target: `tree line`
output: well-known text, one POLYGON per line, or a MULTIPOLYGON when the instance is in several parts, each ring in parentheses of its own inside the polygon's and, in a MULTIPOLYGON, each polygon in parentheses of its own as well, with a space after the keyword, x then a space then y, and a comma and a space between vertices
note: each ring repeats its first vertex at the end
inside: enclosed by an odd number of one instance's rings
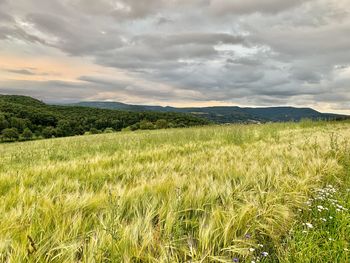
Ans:
POLYGON ((198 118, 187 114, 173 113, 147 112, 132 112, 72 106, 60 106, 48 105, 31 97, 21 96, 0 95, 0 127, 1 141, 10 141, 27 140, 43 138, 62 137, 87 134, 107 133, 124 130, 137 130, 160 129, 182 127, 186 127, 209 124, 207 120, 198 118))

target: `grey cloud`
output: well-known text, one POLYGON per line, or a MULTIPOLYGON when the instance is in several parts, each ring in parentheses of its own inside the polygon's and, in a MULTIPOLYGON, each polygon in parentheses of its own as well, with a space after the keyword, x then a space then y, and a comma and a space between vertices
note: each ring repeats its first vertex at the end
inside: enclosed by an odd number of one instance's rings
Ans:
POLYGON ((218 53, 212 46, 189 44, 185 46, 176 46, 160 48, 154 48, 156 47, 142 45, 133 47, 126 47, 101 54, 96 59, 97 63, 120 68, 126 68, 131 70, 148 69, 152 71, 156 70, 160 70, 168 68, 173 68, 182 65, 177 60, 184 59, 206 59, 214 56, 218 53))
POLYGON ((168 7, 176 7, 178 3, 186 4, 186 1, 180 0, 173 1, 161 0, 150 0, 146 1, 132 0, 124 0, 116 1, 102 0, 98 1, 90 0, 78 0, 72 1, 72 5, 78 13, 82 11, 91 15, 110 16, 119 21, 137 19, 141 19, 157 13, 168 7))
MULTIPOLYGON (((0 23, 7 22, 13 22, 13 20, 12 16, 11 16, 8 14, 4 12, 3 13, 0 9, 0 23)), ((0 4, 1 6, 1 1, 0 4)))
POLYGON ((344 50, 348 48, 350 43, 350 39, 346 36, 350 33, 349 23, 343 25, 339 25, 335 27, 317 28, 298 29, 289 27, 285 28, 271 28, 265 32, 256 32, 256 35, 252 36, 252 41, 267 43, 278 52, 294 55, 298 54, 308 56, 322 55, 326 52, 337 52, 340 50, 344 50), (330 41, 330 39, 336 39, 336 41, 330 41))
POLYGON ((3 39, 10 39, 12 38, 26 41, 34 43, 40 43, 45 45, 47 44, 45 40, 37 36, 31 34, 20 28, 16 26, 1 26, 0 24, 0 40, 3 39))
POLYGON ((93 88, 72 82, 58 81, 26 81, 16 80, 8 81, 0 80, 0 93, 3 94, 27 95, 35 97, 45 101, 53 102, 62 101, 70 102, 82 100, 87 96, 91 96, 97 92, 93 88), (57 99, 57 94, 61 94, 60 99, 57 99))
MULTIPOLYGON (((48 83, 40 85, 40 91, 53 99, 54 94, 50 92, 62 84, 65 97, 71 96, 77 99, 94 97, 94 93, 99 94, 98 98, 128 98, 132 97, 165 101, 179 100, 196 101, 217 100, 258 105, 288 103, 297 104, 338 103, 344 105, 343 99, 348 97, 350 79, 343 76, 350 61, 348 49, 350 45, 350 17, 347 0, 293 0, 289 1, 271 0, 262 1, 258 0, 235 1, 217 0, 196 0, 192 1, 178 0, 152 0, 148 1, 130 0, 112 1, 75 0, 67 1, 22 0, 5 2, 0 0, 0 48, 2 41, 10 42, 18 39, 26 41, 27 45, 34 43, 59 50, 67 54, 79 57, 87 57, 100 66, 125 71, 130 77, 150 83, 148 88, 131 81, 127 82, 87 75, 79 78, 75 83, 48 83), (158 92, 152 85, 163 87, 158 92)), ((35 90, 34 83, 29 83, 26 91, 35 90)), ((63 96, 61 91, 55 96, 63 96)))
POLYGON ((195 44, 202 45, 213 45, 221 43, 224 44, 233 44, 244 43, 244 37, 225 33, 204 33, 190 32, 186 33, 167 35, 147 35, 139 36, 135 38, 136 42, 141 42, 150 45, 156 45, 163 48, 168 46, 181 45, 195 44))
POLYGON ((39 76, 57 76, 61 74, 54 72, 47 72, 41 71, 35 68, 30 67, 28 68, 19 68, 17 69, 13 68, 7 69, 9 68, 4 68, 0 69, 0 70, 11 73, 16 74, 22 75, 39 76))
POLYGON ((123 81, 109 80, 104 78, 100 78, 91 76, 81 76, 77 79, 79 80, 94 84, 101 85, 106 87, 110 87, 110 89, 116 89, 114 88, 123 89, 129 85, 129 83, 123 81))
POLYGON ((156 22, 157 25, 161 25, 174 22, 173 20, 165 17, 159 17, 156 22))
POLYGON ((210 6, 214 12, 220 15, 225 14, 242 14, 257 13, 276 13, 287 10, 294 7, 298 6, 308 1, 303 0, 291 0, 287 1, 273 0, 267 0, 263 1, 259 0, 232 1, 221 0, 211 0, 210 6))
POLYGON ((259 0, 232 1, 220 0, 196 0, 192 1, 178 0, 169 1, 165 0, 150 0, 146 1, 132 0, 122 0, 114 2, 113 1, 103 0, 97 2, 92 0, 82 0, 78 1, 74 1, 73 5, 78 11, 82 10, 90 14, 111 15, 117 20, 134 19, 141 19, 164 11, 173 10, 180 12, 189 8, 199 8, 215 15, 236 14, 246 14, 258 12, 263 13, 278 13, 300 5, 311 0, 292 0, 288 1, 272 0, 259 1, 259 0))
POLYGON ((297 80, 310 83, 318 83, 321 81, 322 77, 322 75, 317 72, 311 70, 307 68, 303 68, 293 67, 291 70, 291 78, 297 80))
POLYGON ((66 19, 63 18, 58 15, 41 13, 30 13, 26 16, 26 20, 31 23, 32 23, 39 29, 49 33, 57 33, 62 34, 60 33, 67 34, 69 37, 68 33, 73 25, 69 23, 66 19))
POLYGON ((262 61, 258 60, 260 59, 252 58, 229 58, 226 60, 227 64, 227 65, 234 64, 250 66, 258 66, 263 65, 262 61))
POLYGON ((17 74, 26 75, 35 75, 35 73, 30 70, 26 69, 2 69, 8 72, 17 74))
POLYGON ((219 52, 213 47, 217 44, 244 44, 244 38, 230 34, 216 33, 185 33, 183 34, 161 35, 141 35, 131 39, 131 45, 126 46, 109 51, 101 52, 96 60, 99 64, 139 71, 141 69, 148 69, 152 72, 159 71, 173 70, 180 67, 185 67, 186 63, 178 62, 181 60, 205 60, 217 57, 219 52))
POLYGON ((129 96, 146 98, 151 99, 157 99, 163 101, 169 100, 169 98, 175 99, 179 99, 184 100, 188 94, 193 94, 195 93, 201 97, 203 96, 198 92, 189 90, 185 90, 180 88, 171 88, 157 85, 159 84, 154 82, 155 87, 150 88, 144 85, 136 84, 129 81, 121 81, 117 79, 107 79, 99 77, 89 76, 82 76, 78 79, 88 83, 93 86, 98 90, 105 92, 115 92, 116 95, 121 94, 125 96, 129 96))
MULTIPOLYGON (((35 13, 31 13, 26 16, 27 20, 34 24, 36 28, 58 39, 49 45, 56 47, 74 55, 90 55, 94 53, 98 53, 99 51, 110 50, 122 45, 121 39, 115 30, 106 35, 104 31, 97 26, 91 25, 89 21, 85 21, 86 24, 77 25, 76 23, 72 23, 69 19, 64 19, 59 16, 51 14, 35 13)), ((82 18, 82 24, 84 21, 82 18)))

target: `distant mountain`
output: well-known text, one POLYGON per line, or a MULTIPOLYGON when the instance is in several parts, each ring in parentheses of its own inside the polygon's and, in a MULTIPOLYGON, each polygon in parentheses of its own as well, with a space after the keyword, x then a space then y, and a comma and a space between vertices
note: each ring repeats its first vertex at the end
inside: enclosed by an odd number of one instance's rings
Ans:
POLYGON ((279 107, 251 108, 233 106, 203 107, 178 108, 172 107, 152 106, 144 105, 134 105, 117 102, 85 101, 73 104, 75 106, 91 107, 95 108, 110 109, 124 110, 138 112, 145 112, 149 111, 156 112, 168 112, 189 113, 195 116, 201 117, 217 123, 235 123, 239 122, 243 123, 266 122, 300 121, 302 119, 306 118, 316 120, 322 120, 343 119, 349 116, 325 113, 321 113, 311 108, 279 107))

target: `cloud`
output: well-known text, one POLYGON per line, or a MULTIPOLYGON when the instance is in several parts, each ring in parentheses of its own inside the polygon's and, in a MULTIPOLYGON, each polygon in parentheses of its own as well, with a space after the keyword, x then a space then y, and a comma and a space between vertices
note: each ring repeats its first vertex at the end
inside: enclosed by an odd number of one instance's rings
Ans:
POLYGON ((159 17, 156 22, 157 25, 161 25, 174 22, 174 21, 168 18, 164 17, 159 17))
POLYGON ((95 94, 95 90, 93 88, 84 86, 80 83, 65 81, 42 81, 4 80, 0 80, 0 94, 8 94, 21 95, 25 94, 45 101, 52 102, 57 102, 57 94, 61 94, 59 101, 64 102, 74 102, 78 100, 83 100, 87 96, 95 94))
POLYGON ((272 14, 282 12, 294 7, 299 6, 307 1, 304 0, 291 0, 287 1, 273 0, 263 0, 265 1, 257 0, 234 1, 218 0, 211 0, 210 3, 210 7, 213 11, 215 13, 219 15, 228 14, 240 14, 261 13, 265 13, 272 14))
POLYGON ((2 68, 2 69, 0 68, 2 71, 14 74, 29 76, 58 76, 61 74, 54 72, 48 72, 39 70, 36 68, 31 67, 29 68, 2 68))
POLYGON ((5 71, 12 73, 24 75, 34 75, 36 74, 32 71, 27 69, 2 69, 5 71))
MULTIPOLYGON (((0 9, 0 22, 4 23, 5 22, 12 22, 13 20, 13 18, 8 14, 4 12, 3 13, 0 9)), ((1 0, 0 2, 0 7, 1 5, 1 0)))
MULTIPOLYGON (((170 104, 175 101, 215 101, 248 105, 278 105, 282 104, 305 105, 336 110, 347 107, 349 79, 350 14, 348 10, 348 0, 264 0, 229 1, 223 0, 155 0, 143 1, 135 0, 101 1, 85 0, 57 1, 33 0, 0 1, 0 48, 4 47, 13 52, 40 47, 40 50, 51 50, 96 64, 104 72, 88 71, 79 78, 60 83, 50 81, 19 83, 1 79, 0 88, 45 96, 51 100, 69 99, 74 100, 95 98, 162 103, 166 102, 170 104), (125 79, 116 78, 120 72, 129 77, 125 79), (63 92, 56 92, 57 87, 61 87, 63 92), (26 85, 24 89, 18 85, 26 85)), ((21 68, 11 68, 13 74, 40 74, 21 68)))

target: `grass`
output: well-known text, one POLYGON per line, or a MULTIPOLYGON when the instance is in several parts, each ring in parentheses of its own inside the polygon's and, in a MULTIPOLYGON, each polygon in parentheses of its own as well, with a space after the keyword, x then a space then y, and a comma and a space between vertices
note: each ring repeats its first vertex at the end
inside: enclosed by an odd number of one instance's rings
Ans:
POLYGON ((128 132, 6 144, 0 146, 0 262, 240 262, 348 262, 349 236, 349 216, 350 160, 349 154, 350 123, 303 122, 278 124, 217 126, 197 128, 128 132), (317 199, 321 193, 316 189, 326 189, 330 183, 336 192, 322 200, 317 199), (339 213, 333 205, 334 200, 345 209, 339 213), (318 211, 319 204, 330 209, 318 211), (309 228, 302 223, 311 223, 313 228, 309 228), (327 223, 319 220, 327 216, 327 223))

